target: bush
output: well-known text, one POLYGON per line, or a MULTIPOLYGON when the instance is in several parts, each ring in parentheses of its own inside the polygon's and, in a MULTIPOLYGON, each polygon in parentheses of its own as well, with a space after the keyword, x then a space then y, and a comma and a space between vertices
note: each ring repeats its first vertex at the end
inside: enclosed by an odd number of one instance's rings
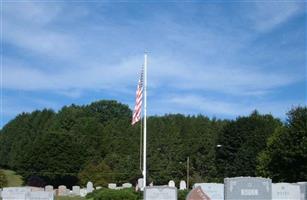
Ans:
POLYGON ((178 200, 185 200, 190 190, 178 190, 178 200))
POLYGON ((123 189, 119 190, 107 189, 101 189, 101 190, 93 194, 93 196, 92 196, 94 200, 138 200, 140 196, 139 194, 132 189, 123 189))
POLYGON ((3 171, 0 170, 0 188, 7 186, 7 182, 8 184, 7 179, 3 171))

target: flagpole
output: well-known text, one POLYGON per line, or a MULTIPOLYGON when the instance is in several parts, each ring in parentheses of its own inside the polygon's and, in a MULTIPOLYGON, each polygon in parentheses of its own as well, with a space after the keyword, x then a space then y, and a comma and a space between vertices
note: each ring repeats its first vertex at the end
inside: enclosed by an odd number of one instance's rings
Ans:
POLYGON ((143 189, 145 189, 146 185, 146 150, 147 132, 147 97, 147 53, 145 53, 144 56, 144 119, 143 134, 144 132, 143 141, 143 189))

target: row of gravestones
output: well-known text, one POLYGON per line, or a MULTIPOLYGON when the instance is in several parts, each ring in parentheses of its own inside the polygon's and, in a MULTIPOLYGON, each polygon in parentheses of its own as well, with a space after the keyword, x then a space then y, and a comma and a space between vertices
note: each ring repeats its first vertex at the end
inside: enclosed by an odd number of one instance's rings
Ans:
MULTIPOLYGON (((224 178, 224 184, 212 183, 198 183, 194 185, 194 189, 190 192, 186 199, 187 200, 255 200, 307 200, 307 182, 300 182, 291 184, 289 183, 280 183, 272 184, 271 179, 262 178, 256 177, 238 177, 234 178, 224 178)), ((146 187, 144 194, 144 200, 177 200, 177 189, 172 181, 168 186, 162 186, 146 187)))
MULTIPOLYGON (((52 185, 48 185, 44 188, 32 187, 8 187, 2 189, 4 190, 0 190, 0 197, 2 197, 2 200, 53 200, 55 195, 62 196, 80 196, 85 197, 87 193, 91 193, 94 189, 93 184, 92 182, 88 182, 86 188, 80 188, 80 186, 74 186, 73 185, 72 190, 67 189, 66 186, 62 185, 57 188, 59 189, 54 189, 52 185)), ((96 187, 96 189, 100 189, 102 187, 96 187)))

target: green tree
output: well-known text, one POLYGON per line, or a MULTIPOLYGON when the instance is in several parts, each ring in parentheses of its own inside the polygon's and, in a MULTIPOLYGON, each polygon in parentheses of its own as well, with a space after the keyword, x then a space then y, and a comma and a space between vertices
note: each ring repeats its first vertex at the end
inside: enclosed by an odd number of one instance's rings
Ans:
POLYGON ((269 177, 273 179, 273 181, 283 181, 292 182, 303 181, 307 179, 307 111, 307 107, 297 107, 289 111, 287 115, 288 116, 287 121, 284 126, 277 129, 274 133, 268 140, 266 148, 258 157, 258 164, 257 169, 258 175, 269 177))
POLYGON ((272 135, 272 134, 277 128, 281 126, 281 122, 277 119, 276 119, 271 115, 261 115, 255 110, 250 116, 246 117, 240 117, 226 125, 217 140, 217 144, 222 146, 220 148, 216 148, 216 163, 218 174, 221 180, 225 177, 244 176, 255 176, 257 156, 265 147, 267 138, 272 135))
POLYGON ((0 171, 0 188, 2 188, 6 186, 7 186, 7 179, 3 171, 1 169, 0 171))

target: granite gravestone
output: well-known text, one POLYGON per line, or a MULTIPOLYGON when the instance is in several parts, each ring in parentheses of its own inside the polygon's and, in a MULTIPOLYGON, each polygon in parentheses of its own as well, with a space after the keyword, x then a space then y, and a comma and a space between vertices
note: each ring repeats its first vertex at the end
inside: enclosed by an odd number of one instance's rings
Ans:
POLYGON ((271 179, 262 178, 258 177, 236 177, 234 178, 225 178, 224 181, 224 196, 225 200, 271 200, 272 198, 272 192, 271 179))
POLYGON ((28 196, 31 191, 32 190, 28 187, 5 187, 7 188, 3 188, 3 190, 1 194, 2 198, 2 200, 27 200, 28 198, 28 196))
POLYGON ((49 192, 53 192, 53 186, 52 185, 48 185, 46 186, 45 187, 45 191, 49 192))
POLYGON ((300 200, 300 187, 301 186, 288 183, 275 183, 277 184, 272 184, 272 200, 300 200))
POLYGON ((122 183, 122 188, 132 188, 132 184, 130 183, 124 183, 123 185, 122 183))
POLYGON ((54 195, 53 192, 39 191, 33 191, 35 192, 30 192, 29 195, 29 200, 52 200, 54 199, 54 195))
POLYGON ((183 180, 181 180, 179 186, 179 190, 186 190, 187 189, 186 182, 183 180))
POLYGON ((114 183, 109 183, 108 186, 109 189, 116 189, 117 187, 118 186, 114 183))
POLYGON ((169 187, 175 187, 175 182, 172 180, 170 180, 168 184, 169 187))
POLYGON ((204 193, 200 186, 197 186, 189 192, 186 198, 186 200, 211 200, 209 196, 204 193))
POLYGON ((296 184, 300 186, 300 200, 307 200, 307 182, 299 182, 296 184))
POLYGON ((87 184, 86 189, 87 189, 87 193, 89 193, 93 192, 94 189, 93 184, 93 183, 89 181, 87 184))
POLYGON ((58 196, 67 196, 68 195, 68 191, 65 185, 60 185, 58 188, 58 196))
POLYGON ((224 184, 212 183, 196 183, 195 182, 194 187, 200 186, 203 192, 210 197, 211 200, 224 200, 224 184))
POLYGON ((145 187, 144 194, 144 200, 177 200, 177 188, 173 187, 163 186, 154 186, 150 187, 145 187))
POLYGON ((80 186, 73 186, 72 189, 72 194, 75 195, 80 196, 80 186))

